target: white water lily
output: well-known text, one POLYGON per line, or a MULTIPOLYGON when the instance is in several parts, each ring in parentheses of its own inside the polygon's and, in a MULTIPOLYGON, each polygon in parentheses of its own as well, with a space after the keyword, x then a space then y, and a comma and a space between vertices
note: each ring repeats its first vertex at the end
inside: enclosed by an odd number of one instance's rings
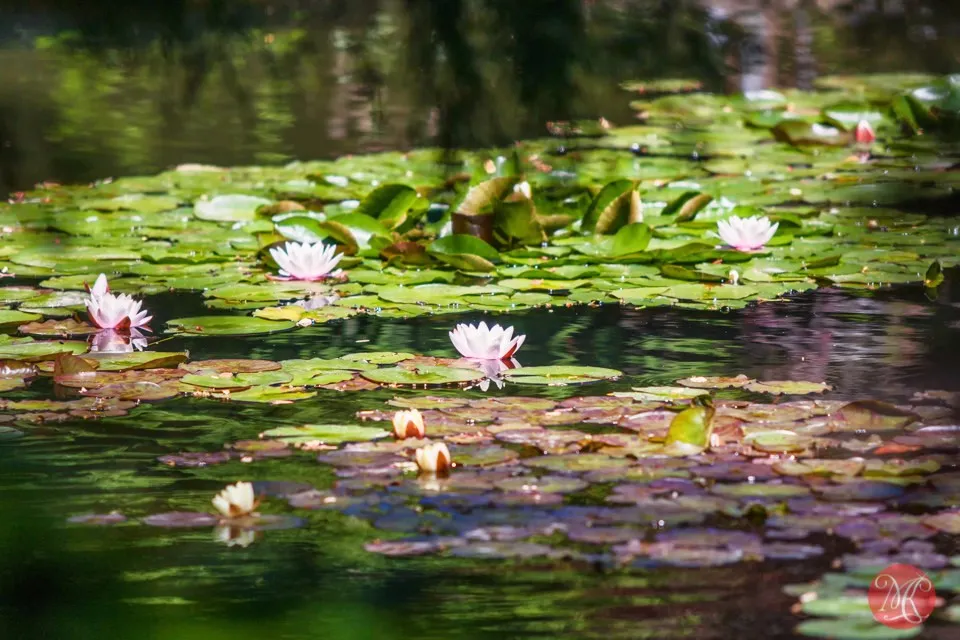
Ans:
POLYGON ((767 217, 755 216, 748 218, 742 218, 733 216, 725 220, 718 221, 718 233, 721 239, 728 245, 740 251, 754 251, 762 248, 776 233, 779 223, 771 224, 767 217))
POLYGON ((498 324, 488 328, 484 321, 477 325, 458 324, 449 334, 451 341, 460 354, 467 358, 486 360, 503 360, 512 357, 524 342, 525 335, 513 336, 513 326, 505 329, 498 324))
POLYGON ((136 329, 132 329, 128 332, 119 332, 112 329, 103 329, 94 334, 90 342, 90 351, 101 353, 128 353, 145 349, 148 343, 142 333, 136 329))
POLYGON ((522 194, 525 198, 533 200, 532 191, 529 182, 525 180, 515 185, 513 189, 514 192, 522 194))
POLYGON ((141 310, 142 302, 126 294, 113 294, 109 292, 109 287, 106 275, 101 273, 92 288, 87 287, 88 295, 85 302, 91 322, 99 328, 124 331, 136 328, 144 328, 152 318, 146 310, 141 310))
POLYGON ((426 445, 416 450, 416 459, 418 467, 422 472, 429 473, 444 473, 448 471, 452 465, 452 459, 449 451, 445 443, 441 442, 426 445))
POLYGON ((246 482, 238 482, 233 485, 229 485, 213 498, 212 503, 225 518, 237 518, 251 514, 260 503, 256 498, 252 483, 246 482))
POLYGON ((281 276, 292 279, 308 281, 320 280, 329 277, 335 277, 343 272, 339 271, 331 273, 343 257, 343 253, 337 254, 335 245, 325 245, 321 242, 313 243, 286 242, 284 246, 271 248, 269 252, 280 268, 279 272, 281 276))
POLYGON ((425 438, 425 424, 421 413, 416 409, 397 411, 394 415, 392 422, 395 436, 399 439, 414 438, 425 438))

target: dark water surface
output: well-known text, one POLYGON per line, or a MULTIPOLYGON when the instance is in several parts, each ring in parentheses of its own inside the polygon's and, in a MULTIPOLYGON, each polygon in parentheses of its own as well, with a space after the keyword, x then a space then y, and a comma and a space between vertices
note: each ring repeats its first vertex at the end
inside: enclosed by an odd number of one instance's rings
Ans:
MULTIPOLYGON (((693 77, 715 91, 763 85, 808 86, 819 74, 906 70, 944 72, 957 64, 960 9, 955 2, 905 2, 902 10, 870 11, 872 3, 842 2, 826 13, 808 2, 750 12, 749 3, 637 2, 434 1, 80 3, 20 1, 0 8, 0 195, 45 180, 72 182, 158 171, 177 163, 264 164, 424 145, 484 146, 542 133, 547 120, 606 117, 621 124, 633 119, 619 81, 632 78, 693 77)), ((169 510, 208 510, 210 497, 238 471, 165 469, 155 459, 166 453, 220 449, 226 441, 254 438, 270 426, 351 419, 356 409, 379 407, 393 392, 378 391, 357 397, 324 391, 294 406, 243 406, 182 399, 140 407, 124 418, 47 425, 0 449, 0 638, 203 638, 666 638, 793 637, 792 597, 781 586, 817 578, 829 569, 830 552, 822 560, 612 573, 592 566, 433 558, 385 559, 362 549, 377 533, 368 524, 333 513, 311 511, 303 528, 267 532, 248 548, 227 547, 205 529, 172 532, 132 524, 109 528, 64 528, 66 517, 118 509, 133 516, 169 510)), ((605 307, 528 312, 509 319, 528 338, 521 364, 585 364, 617 368, 629 375, 625 382, 590 388, 591 395, 634 386, 667 384, 689 375, 737 375, 776 380, 824 380, 834 387, 827 397, 907 401, 916 390, 960 390, 960 278, 951 273, 934 301, 916 287, 878 293, 830 290, 723 314, 605 307)), ((190 349, 192 359, 334 357, 358 350, 402 350, 449 357, 449 317, 399 321, 359 318, 260 339, 169 340, 165 350, 190 349)), ((308 461, 275 460, 249 465, 249 479, 329 484, 331 470, 308 461)), ((158 325, 201 308, 198 297, 148 299, 158 325)))
POLYGON ((630 79, 693 78, 715 91, 789 87, 808 88, 822 75, 905 71, 954 72, 960 55, 960 4, 933 0, 905 2, 756 0, 684 1, 638 0, 352 0, 129 1, 6 0, 0 10, 0 195, 46 180, 65 182, 88 181, 109 176, 154 173, 180 163, 265 164, 333 157, 341 154, 437 144, 448 147, 500 145, 521 137, 543 136, 546 121, 604 117, 618 125, 630 124, 634 117, 620 83, 630 79))

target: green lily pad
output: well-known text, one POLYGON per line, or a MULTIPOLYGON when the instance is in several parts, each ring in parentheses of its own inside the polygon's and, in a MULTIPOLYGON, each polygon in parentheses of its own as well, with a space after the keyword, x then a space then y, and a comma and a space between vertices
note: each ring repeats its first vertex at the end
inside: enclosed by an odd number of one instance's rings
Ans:
POLYGON ((744 385, 744 389, 758 393, 766 393, 778 395, 798 395, 816 393, 822 393, 833 388, 829 385, 822 383, 803 381, 755 381, 744 385))
POLYGON ((482 372, 470 369, 452 367, 430 366, 419 366, 415 368, 390 367, 359 372, 362 377, 375 383, 392 386, 438 386, 461 385, 481 380, 486 377, 482 372))
POLYGON ((596 367, 564 366, 541 366, 537 367, 523 367, 507 370, 502 373, 503 377, 512 383, 555 386, 560 385, 579 384, 620 378, 622 372, 612 369, 596 367))
POLYGON ((338 444, 346 442, 360 442, 383 438, 389 435, 389 432, 375 428, 355 425, 323 425, 311 424, 294 427, 279 427, 265 431, 262 435, 268 438, 275 438, 287 443, 294 444, 317 441, 328 444, 338 444))
POLYGON ((402 361, 411 359, 416 357, 414 354, 401 352, 360 352, 356 353, 343 355, 338 359, 351 363, 366 363, 375 365, 388 364, 395 364, 402 361))
POLYGON ((4 309, 0 309, 0 329, 12 327, 38 320, 43 317, 37 314, 27 313, 16 310, 4 309))
POLYGON ((806 636, 842 640, 896 640, 915 637, 923 631, 922 626, 906 629, 894 629, 861 617, 849 618, 814 619, 805 621, 799 624, 795 630, 798 634, 806 636))
POLYGON ((238 195, 220 195, 207 200, 198 200, 194 206, 194 214, 198 219, 217 222, 247 222, 255 220, 258 207, 273 204, 270 200, 253 196, 236 194, 238 195))
POLYGON ((168 324, 174 332, 194 336, 210 335, 215 336, 235 336, 258 335, 273 333, 290 330, 296 326, 295 322, 285 321, 273 321, 247 316, 200 316, 170 320, 168 324))

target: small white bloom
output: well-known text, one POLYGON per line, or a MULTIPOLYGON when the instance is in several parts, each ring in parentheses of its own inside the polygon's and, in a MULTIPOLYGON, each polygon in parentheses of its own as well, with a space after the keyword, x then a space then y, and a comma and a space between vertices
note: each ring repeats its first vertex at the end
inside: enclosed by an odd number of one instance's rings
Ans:
POLYGON ((728 275, 731 285, 737 285, 739 280, 740 274, 736 269, 731 269, 728 275))
POLYGON ((452 465, 452 460, 448 449, 445 443, 440 442, 425 445, 416 451, 416 458, 417 464, 420 470, 427 473, 443 473, 448 471, 452 465))
POLYGON ((532 190, 530 185, 528 181, 522 181, 514 186, 513 191, 521 194, 528 199, 532 199, 532 190))
POLYGON ((343 254, 336 254, 336 245, 324 245, 321 241, 313 244, 308 243, 286 242, 284 247, 275 247, 270 249, 270 254, 280 267, 280 275, 286 277, 298 280, 312 281, 339 275, 340 271, 330 273, 342 258, 343 254))
POLYGON ((142 302, 136 300, 130 295, 109 293, 109 286, 105 274, 100 274, 84 302, 88 310, 89 317, 95 326, 102 329, 128 330, 146 326, 152 318, 146 310, 141 310, 142 302))
POLYGON ((760 249, 773 237, 777 230, 779 223, 771 224, 767 217, 754 216, 749 218, 731 217, 726 220, 718 221, 718 232, 721 239, 728 245, 740 251, 752 251, 760 249))
POLYGON ((392 421, 394 433, 398 439, 415 438, 425 438, 425 425, 422 415, 415 407, 414 409, 397 411, 394 416, 392 421))
POLYGON ((525 341, 525 335, 520 335, 513 337, 513 327, 504 328, 499 325, 494 325, 488 328, 484 321, 477 325, 458 324, 449 334, 451 341, 460 354, 464 357, 485 360, 502 360, 511 358, 525 341))
POLYGON ((212 503, 225 518, 237 518, 251 514, 257 507, 259 502, 256 498, 252 484, 248 482, 239 482, 233 485, 229 485, 213 498, 212 503))

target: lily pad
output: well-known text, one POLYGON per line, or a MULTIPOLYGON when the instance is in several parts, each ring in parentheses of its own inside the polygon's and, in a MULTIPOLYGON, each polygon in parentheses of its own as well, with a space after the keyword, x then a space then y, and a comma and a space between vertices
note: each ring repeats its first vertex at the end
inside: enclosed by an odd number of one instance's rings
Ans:
POLYGON ((391 386, 421 386, 426 387, 437 386, 462 385, 484 379, 485 375, 479 371, 455 367, 429 366, 419 366, 415 368, 392 367, 361 371, 360 376, 375 383, 391 386))
POLYGON ((200 316, 171 320, 167 322, 174 332, 192 336, 239 336, 260 335, 290 330, 296 327, 295 322, 285 321, 273 321, 247 316, 200 316))
POLYGON ((503 377, 512 383, 555 386, 578 384, 617 379, 623 374, 618 370, 596 367, 566 366, 540 366, 538 367, 523 367, 507 370, 502 373, 503 377))

